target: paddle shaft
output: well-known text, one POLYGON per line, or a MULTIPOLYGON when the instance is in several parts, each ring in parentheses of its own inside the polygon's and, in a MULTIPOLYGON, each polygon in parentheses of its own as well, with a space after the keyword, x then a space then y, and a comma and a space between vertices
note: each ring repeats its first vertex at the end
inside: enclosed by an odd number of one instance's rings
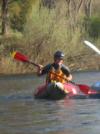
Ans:
POLYGON ((29 63, 37 67, 39 67, 39 65, 31 61, 26 61, 29 63))

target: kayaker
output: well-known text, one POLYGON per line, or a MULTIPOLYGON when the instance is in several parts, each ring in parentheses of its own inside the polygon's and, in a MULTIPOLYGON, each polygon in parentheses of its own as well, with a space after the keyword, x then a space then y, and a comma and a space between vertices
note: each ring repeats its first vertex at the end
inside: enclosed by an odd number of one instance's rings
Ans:
POLYGON ((46 81, 46 83, 38 88, 36 91, 35 89, 34 96, 37 98, 54 99, 61 99, 65 97, 66 97, 67 94, 71 94, 72 91, 71 91, 69 87, 68 89, 68 84, 66 89, 66 86, 67 82, 72 80, 72 76, 70 71, 68 67, 63 64, 64 60, 64 53, 60 51, 56 51, 54 54, 54 62, 43 67, 42 65, 38 65, 37 75, 38 74, 40 76, 46 74, 47 74, 46 81))
POLYGON ((64 62, 64 56, 65 56, 63 52, 59 51, 56 51, 54 54, 54 62, 43 67, 42 65, 39 65, 37 72, 38 75, 40 76, 46 74, 47 74, 46 82, 48 83, 52 81, 60 82, 63 83, 67 81, 71 81, 72 80, 72 76, 69 68, 63 64, 64 62))

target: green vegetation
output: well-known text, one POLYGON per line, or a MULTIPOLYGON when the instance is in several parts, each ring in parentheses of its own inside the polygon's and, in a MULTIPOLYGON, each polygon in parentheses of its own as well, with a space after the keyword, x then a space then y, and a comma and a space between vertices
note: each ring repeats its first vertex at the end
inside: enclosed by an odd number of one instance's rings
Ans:
POLYGON ((98 45, 100 44, 100 10, 99 6, 100 2, 97 0, 78 0, 74 1, 68 0, 69 1, 63 0, 49 0, 51 1, 43 0, 0 0, 0 17, 1 15, 0 22, 0 29, 1 33, 0 38, 0 63, 1 61, 0 73, 29 73, 35 70, 33 67, 28 65, 13 61, 10 55, 11 52, 16 50, 21 52, 27 55, 34 61, 41 64, 45 64, 52 61, 52 57, 53 53, 57 50, 62 50, 66 54, 65 63, 73 70, 82 70, 93 69, 100 70, 100 63, 98 63, 99 58, 94 52, 83 46, 83 40, 87 39, 94 42, 100 48, 98 45), (3 2, 6 1, 6 5, 4 7, 3 2), (7 7, 5 12, 5 7, 7 7))

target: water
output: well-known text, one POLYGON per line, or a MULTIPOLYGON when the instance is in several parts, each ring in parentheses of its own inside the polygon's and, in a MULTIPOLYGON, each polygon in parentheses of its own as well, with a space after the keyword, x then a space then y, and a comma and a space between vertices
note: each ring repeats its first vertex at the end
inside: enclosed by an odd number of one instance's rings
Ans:
MULTIPOLYGON (((37 77, 34 75, 16 75, 14 76, 1 76, 0 79, 0 134, 100 134, 100 99, 76 99, 65 100, 55 101, 39 100, 35 100, 33 96, 33 92, 39 84, 43 83, 44 79, 43 77, 37 77)), ((74 82, 79 83, 91 85, 97 81, 100 81, 100 72, 80 72, 76 73, 73 73, 74 82)))

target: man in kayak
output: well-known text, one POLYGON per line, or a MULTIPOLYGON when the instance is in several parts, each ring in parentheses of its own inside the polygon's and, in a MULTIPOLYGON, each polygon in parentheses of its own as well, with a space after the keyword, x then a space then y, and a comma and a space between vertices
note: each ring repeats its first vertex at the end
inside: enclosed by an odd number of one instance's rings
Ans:
POLYGON ((66 95, 67 94, 71 93, 70 92, 68 89, 68 84, 66 89, 66 82, 68 82, 72 80, 72 76, 68 67, 63 64, 64 60, 64 56, 63 52, 59 51, 58 51, 54 53, 54 62, 43 67, 44 66, 40 65, 38 67, 37 74, 40 76, 46 74, 47 74, 46 80, 46 84, 43 85, 39 87, 36 91, 34 95, 35 95, 35 97, 39 98, 43 98, 58 99, 64 98, 66 95))
POLYGON ((60 82, 63 83, 67 81, 67 82, 72 80, 72 76, 70 71, 68 67, 63 64, 64 60, 64 53, 60 51, 56 51, 54 54, 54 62, 51 64, 49 64, 43 67, 42 65, 39 65, 37 73, 39 76, 46 74, 47 74, 47 77, 46 82, 48 83, 52 81, 60 82))

